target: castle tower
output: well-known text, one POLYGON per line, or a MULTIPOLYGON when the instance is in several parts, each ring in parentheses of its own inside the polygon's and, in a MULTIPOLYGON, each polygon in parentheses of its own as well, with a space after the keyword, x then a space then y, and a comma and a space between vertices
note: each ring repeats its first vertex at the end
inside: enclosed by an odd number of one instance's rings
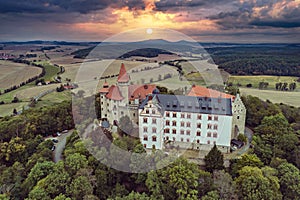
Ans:
POLYGON ((107 118, 107 100, 106 95, 109 91, 109 85, 106 80, 105 81, 102 87, 99 91, 100 95, 100 100, 101 114, 101 118, 107 118))
POLYGON ((232 113, 233 117, 232 124, 232 133, 231 138, 237 138, 238 134, 244 134, 245 129, 246 113, 246 108, 242 101, 241 97, 240 99, 240 94, 237 94, 232 104, 232 113))
POLYGON ((122 106, 126 106, 127 105, 129 101, 128 96, 128 89, 129 85, 130 77, 127 72, 125 68, 125 66, 122 62, 118 78, 118 82, 117 84, 119 88, 121 93, 124 98, 122 101, 120 105, 122 106))

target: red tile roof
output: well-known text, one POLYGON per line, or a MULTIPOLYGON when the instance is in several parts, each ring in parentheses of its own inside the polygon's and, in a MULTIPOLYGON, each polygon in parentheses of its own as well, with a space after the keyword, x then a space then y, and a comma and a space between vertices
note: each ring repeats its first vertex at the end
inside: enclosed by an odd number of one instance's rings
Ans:
POLYGON ((129 100, 138 99, 145 99, 148 94, 152 94, 153 90, 157 87, 154 85, 150 85, 146 84, 148 85, 131 85, 130 84, 128 93, 129 97, 128 96, 129 100))
POLYGON ((109 91, 109 85, 106 80, 105 81, 102 88, 98 91, 101 93, 108 93, 109 91))
POLYGON ((109 88, 102 88, 98 91, 101 93, 108 93, 109 92, 109 88))
POLYGON ((118 82, 128 82, 130 79, 129 74, 128 76, 127 72, 125 68, 125 66, 122 62, 121 66, 118 78, 118 82))
POLYGON ((219 98, 217 97, 226 98, 234 99, 235 97, 235 96, 220 92, 220 91, 215 90, 211 89, 196 85, 196 87, 194 84, 188 94, 188 96, 193 96, 206 97, 219 98))
POLYGON ((107 90, 109 90, 107 94, 106 95, 106 96, 108 99, 117 100, 119 101, 123 99, 124 98, 121 93, 118 87, 118 86, 113 85, 107 90))

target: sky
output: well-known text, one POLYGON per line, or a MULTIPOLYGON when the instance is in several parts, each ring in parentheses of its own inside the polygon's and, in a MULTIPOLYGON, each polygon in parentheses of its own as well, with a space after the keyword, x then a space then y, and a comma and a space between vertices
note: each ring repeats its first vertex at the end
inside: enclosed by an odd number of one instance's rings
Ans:
POLYGON ((169 29, 181 32, 195 40, 201 42, 226 42, 249 43, 300 43, 300 0, 241 0, 237 1, 225 0, 21 0, 0 0, 0 41, 56 40, 59 41, 102 41, 122 32, 140 28, 152 28, 169 29))

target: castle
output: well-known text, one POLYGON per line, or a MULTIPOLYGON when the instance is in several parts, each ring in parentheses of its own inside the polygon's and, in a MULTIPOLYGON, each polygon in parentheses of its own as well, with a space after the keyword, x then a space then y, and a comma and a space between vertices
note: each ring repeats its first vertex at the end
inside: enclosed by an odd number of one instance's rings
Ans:
POLYGON ((155 85, 143 84, 145 85, 129 85, 130 78, 125 67, 122 63, 116 85, 109 86, 106 81, 100 90, 101 112, 101 118, 106 119, 111 124, 117 124, 119 119, 123 116, 129 116, 131 120, 139 125, 139 137, 141 142, 146 149, 163 149, 170 145, 182 148, 190 148, 202 150, 210 150, 215 143, 222 152, 230 152, 230 147, 231 139, 236 138, 239 133, 244 133, 245 127, 246 109, 239 95, 235 96, 226 94, 218 91, 199 86, 192 85, 187 95, 172 95, 160 94, 155 85))

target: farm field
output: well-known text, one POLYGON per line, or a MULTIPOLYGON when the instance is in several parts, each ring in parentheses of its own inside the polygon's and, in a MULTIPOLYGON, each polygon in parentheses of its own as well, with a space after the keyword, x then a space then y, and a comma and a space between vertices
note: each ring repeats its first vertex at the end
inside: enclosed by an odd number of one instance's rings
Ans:
POLYGON ((53 92, 46 95, 39 99, 38 104, 37 102, 36 107, 41 107, 54 105, 54 104, 62 102, 67 100, 71 100, 71 91, 67 90, 69 91, 57 92, 53 92))
POLYGON ((40 64, 44 66, 45 67, 45 71, 46 73, 44 77, 41 77, 46 81, 51 81, 54 76, 56 76, 59 71, 60 71, 58 67, 53 66, 52 64, 47 61, 43 61, 39 62, 36 62, 36 64, 40 64))
POLYGON ((231 76, 228 78, 228 82, 232 82, 233 84, 234 85, 241 84, 241 87, 246 87, 247 84, 252 84, 253 89, 254 88, 258 88, 259 82, 268 82, 269 84, 268 88, 271 89, 275 89, 275 84, 280 82, 284 83, 285 82, 289 83, 287 84, 297 81, 298 77, 286 76, 231 76))
POLYGON ((42 71, 42 69, 37 67, 29 66, 25 64, 19 63, 15 63, 10 61, 0 60, 0 89, 6 89, 11 87, 15 85, 18 85, 23 82, 34 76, 39 75, 42 71))
POLYGON ((258 97, 263 100, 269 100, 273 103, 282 103, 290 105, 297 107, 300 107, 299 98, 300 100, 300 92, 288 92, 272 90, 263 90, 251 88, 240 88, 240 91, 242 95, 249 95, 258 97))
POLYGON ((37 96, 39 94, 48 90, 53 89, 59 86, 61 84, 52 84, 50 85, 37 86, 31 85, 27 85, 12 91, 8 93, 0 95, 0 101, 4 101, 6 103, 10 103, 13 99, 15 96, 21 100, 24 101, 29 101, 31 97, 37 96))

